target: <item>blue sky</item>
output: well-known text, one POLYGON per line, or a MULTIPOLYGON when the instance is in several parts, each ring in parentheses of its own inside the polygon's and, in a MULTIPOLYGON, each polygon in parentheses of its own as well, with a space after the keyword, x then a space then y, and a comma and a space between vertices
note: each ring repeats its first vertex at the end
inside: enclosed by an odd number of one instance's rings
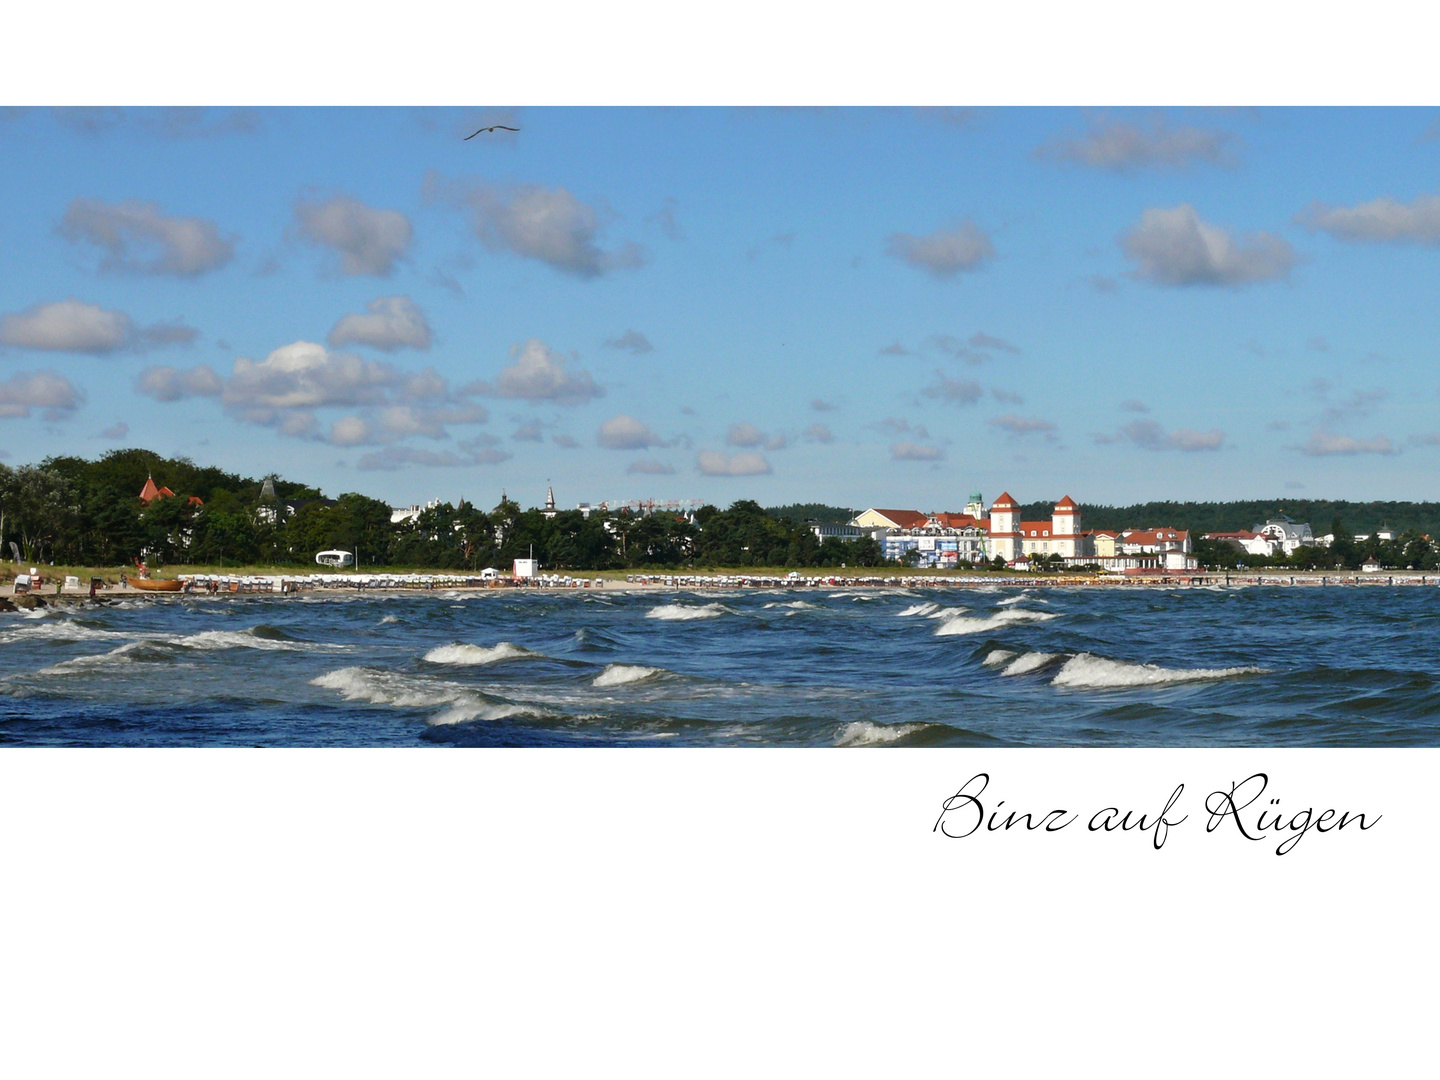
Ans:
POLYGON ((969 491, 1100 502, 1263 497, 1440 499, 1436 276, 1440 244, 1440 126, 1432 109, 464 109, 50 110, 8 110, 0 124, 0 448, 9 464, 137 445, 254 475, 270 472, 401 503, 462 496, 492 506, 502 489, 530 505, 551 480, 561 503, 630 498, 789 501, 959 509, 969 491), (483 121, 521 128, 461 139, 483 121))

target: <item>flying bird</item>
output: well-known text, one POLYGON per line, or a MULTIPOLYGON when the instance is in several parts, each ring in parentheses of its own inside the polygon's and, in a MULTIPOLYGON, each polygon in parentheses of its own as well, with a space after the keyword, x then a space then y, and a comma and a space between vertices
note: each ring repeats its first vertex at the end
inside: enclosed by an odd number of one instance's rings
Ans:
POLYGON ((521 129, 499 124, 481 128, 461 141, 467 141, 482 133, 492 132, 498 129, 514 132, 517 132, 521 129))

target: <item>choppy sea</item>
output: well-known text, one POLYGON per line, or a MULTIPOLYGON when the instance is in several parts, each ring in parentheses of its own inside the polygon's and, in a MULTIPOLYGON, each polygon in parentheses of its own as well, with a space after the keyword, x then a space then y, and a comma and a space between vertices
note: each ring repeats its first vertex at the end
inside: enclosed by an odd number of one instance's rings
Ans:
POLYGON ((127 599, 116 603, 0 615, 0 744, 138 746, 632 745, 637 746, 1440 746, 1440 588, 1021 589, 990 586, 964 589, 818 589, 640 593, 495 591, 406 595, 127 599))

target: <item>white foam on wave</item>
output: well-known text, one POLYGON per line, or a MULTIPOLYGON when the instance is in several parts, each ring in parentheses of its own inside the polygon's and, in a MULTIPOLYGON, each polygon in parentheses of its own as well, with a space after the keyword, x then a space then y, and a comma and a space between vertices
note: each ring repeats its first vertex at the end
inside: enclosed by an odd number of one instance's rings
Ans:
POLYGON ((384 616, 380 619, 378 624, 381 625, 394 624, 400 621, 398 616, 392 614, 384 616))
POLYGON ((647 612, 646 617, 663 621, 688 621, 718 617, 730 611, 717 601, 699 606, 676 604, 658 605, 647 612))
POLYGON ((1001 671, 1001 676, 1015 676, 1034 672, 1048 665, 1056 659, 1061 654, 1038 652, 1025 652, 1015 659, 1001 671))
POLYGON ((1001 648, 993 650, 986 655, 982 661, 983 665, 989 667, 996 667, 1005 664, 1017 655, 1015 651, 1001 648))
POLYGON ((915 723, 905 723, 896 725, 878 724, 867 721, 858 721, 845 724, 839 731, 835 746, 865 746, 882 745, 896 741, 923 729, 927 725, 915 723))
POLYGON ((311 649, 338 649, 342 646, 326 646, 280 638, 276 639, 260 636, 254 633, 252 629, 237 631, 219 630, 205 631, 179 637, 170 637, 163 639, 167 644, 200 650, 221 650, 233 648, 245 648, 270 651, 297 651, 311 649))
POLYGON ((944 620, 935 632, 936 636, 968 635, 996 630, 1022 622, 1043 621, 1058 618, 1057 614, 1031 611, 1024 609, 1009 608, 992 614, 987 617, 956 617, 944 620))
POLYGON ((962 606, 942 608, 926 615, 926 618, 934 620, 948 620, 956 618, 970 610, 969 608, 962 606))
POLYGON ((922 616, 926 616, 938 610, 940 605, 932 601, 913 605, 898 613, 896 617, 922 616))
POLYGON ((81 674, 92 671, 114 668, 131 662, 130 654, 146 643, 137 641, 121 645, 105 653, 91 654, 73 658, 36 671, 35 675, 58 676, 81 674))
POLYGON ((614 663, 607 666, 593 681, 595 687, 612 687, 630 684, 644 680, 658 673, 662 669, 651 667, 614 663))
POLYGON ((428 663, 462 666, 482 666, 512 659, 539 657, 539 654, 505 641, 501 641, 491 648, 465 643, 458 643, 432 648, 422 658, 428 663))
POLYGON ((1033 596, 1028 592, 1023 592, 1016 596, 997 601, 996 606, 1001 607, 1014 605, 1023 602, 1030 602, 1043 604, 1047 604, 1050 602, 1043 598, 1033 596))
POLYGON ((26 622, 0 633, 0 643, 13 643, 40 640, 86 641, 133 637, 136 635, 89 627, 67 619, 52 619, 48 621, 38 621, 32 613, 26 613, 26 622))
POLYGON ((769 602, 763 605, 764 609, 780 608, 798 610, 814 610, 817 606, 801 600, 787 602, 769 602))
POLYGON ((426 719, 433 726, 451 725, 477 720, 494 720, 518 714, 536 715, 536 709, 511 703, 488 702, 468 689, 453 684, 432 682, 362 667, 349 667, 330 672, 310 680, 313 685, 339 692, 344 699, 399 708, 441 708, 439 712, 426 719))
POLYGON ((1067 660, 1052 680, 1052 685, 1064 687, 1089 688, 1119 688, 1227 678, 1263 673, 1268 669, 1252 666, 1246 666, 1214 669, 1169 669, 1151 664, 1140 664, 1102 658, 1089 653, 1080 653, 1067 660))

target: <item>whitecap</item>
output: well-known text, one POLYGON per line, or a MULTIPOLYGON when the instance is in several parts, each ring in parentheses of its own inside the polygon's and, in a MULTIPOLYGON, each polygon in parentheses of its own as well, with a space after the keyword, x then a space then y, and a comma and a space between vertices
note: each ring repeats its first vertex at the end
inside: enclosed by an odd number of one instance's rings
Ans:
POLYGON ((867 721, 858 721, 845 724, 839 731, 836 742, 836 746, 866 746, 881 745, 893 742, 922 730, 927 725, 916 723, 904 723, 896 725, 878 724, 867 721))
POLYGON ((941 608, 926 615, 926 618, 937 620, 948 620, 953 619, 969 611, 969 608, 962 606, 955 606, 957 607, 941 608))
POLYGON ((379 621, 379 625, 395 624, 399 622, 400 620, 398 616, 392 614, 382 617, 379 621))
POLYGON ((1052 685, 1064 687, 1093 688, 1118 688, 1226 678, 1263 673, 1268 669, 1252 666, 1209 669, 1169 669, 1151 664, 1140 664, 1102 658, 1089 653, 1081 653, 1068 659, 1052 680, 1052 685))
POLYGON ((315 648, 337 649, 341 646, 325 646, 283 638, 275 638, 258 635, 253 627, 242 631, 215 630, 198 632, 190 635, 165 639, 168 644, 197 650, 220 650, 234 648, 245 648, 272 651, 295 651, 315 648))
POLYGON ((613 687, 638 682, 657 674, 662 669, 651 667, 615 663, 609 665, 592 681, 595 687, 613 687))
POLYGON ((955 617, 943 621, 935 632, 936 636, 965 635, 996 630, 1022 622, 1043 621, 1058 618, 1056 614, 1010 608, 982 618, 955 617))
POLYGON ((797 610, 813 610, 816 606, 801 600, 789 602, 770 602, 763 605, 763 609, 781 608, 797 610))
POLYGON ((130 642, 104 653, 87 655, 76 657, 36 671, 35 674, 49 676, 78 674, 99 669, 117 667, 131 662, 129 654, 144 645, 146 642, 130 642))
POLYGON ((1001 676, 1015 676, 1034 672, 1048 665, 1061 654, 1038 652, 1025 652, 1003 669, 1001 676))
POLYGON ((512 659, 539 657, 539 654, 502 640, 491 648, 464 643, 458 643, 432 648, 422 658, 428 663, 462 666, 481 666, 512 659))
POLYGON ((678 604, 659 605, 647 612, 646 617, 663 621, 687 621, 719 617, 730 610, 716 601, 702 606, 694 606, 678 604))
POLYGON ((898 613, 896 617, 923 616, 927 616, 939 609, 940 605, 932 601, 913 605, 898 613))
POLYGON ((1015 651, 1001 648, 993 650, 986 655, 982 661, 983 666, 992 667, 1000 666, 1006 663, 1017 655, 1015 651))
POLYGON ((1047 604, 1050 602, 1043 598, 1033 596, 1028 592, 1024 592, 1019 595, 997 601, 996 606, 1000 607, 1014 605, 1023 602, 1030 602, 1043 604, 1047 604))

